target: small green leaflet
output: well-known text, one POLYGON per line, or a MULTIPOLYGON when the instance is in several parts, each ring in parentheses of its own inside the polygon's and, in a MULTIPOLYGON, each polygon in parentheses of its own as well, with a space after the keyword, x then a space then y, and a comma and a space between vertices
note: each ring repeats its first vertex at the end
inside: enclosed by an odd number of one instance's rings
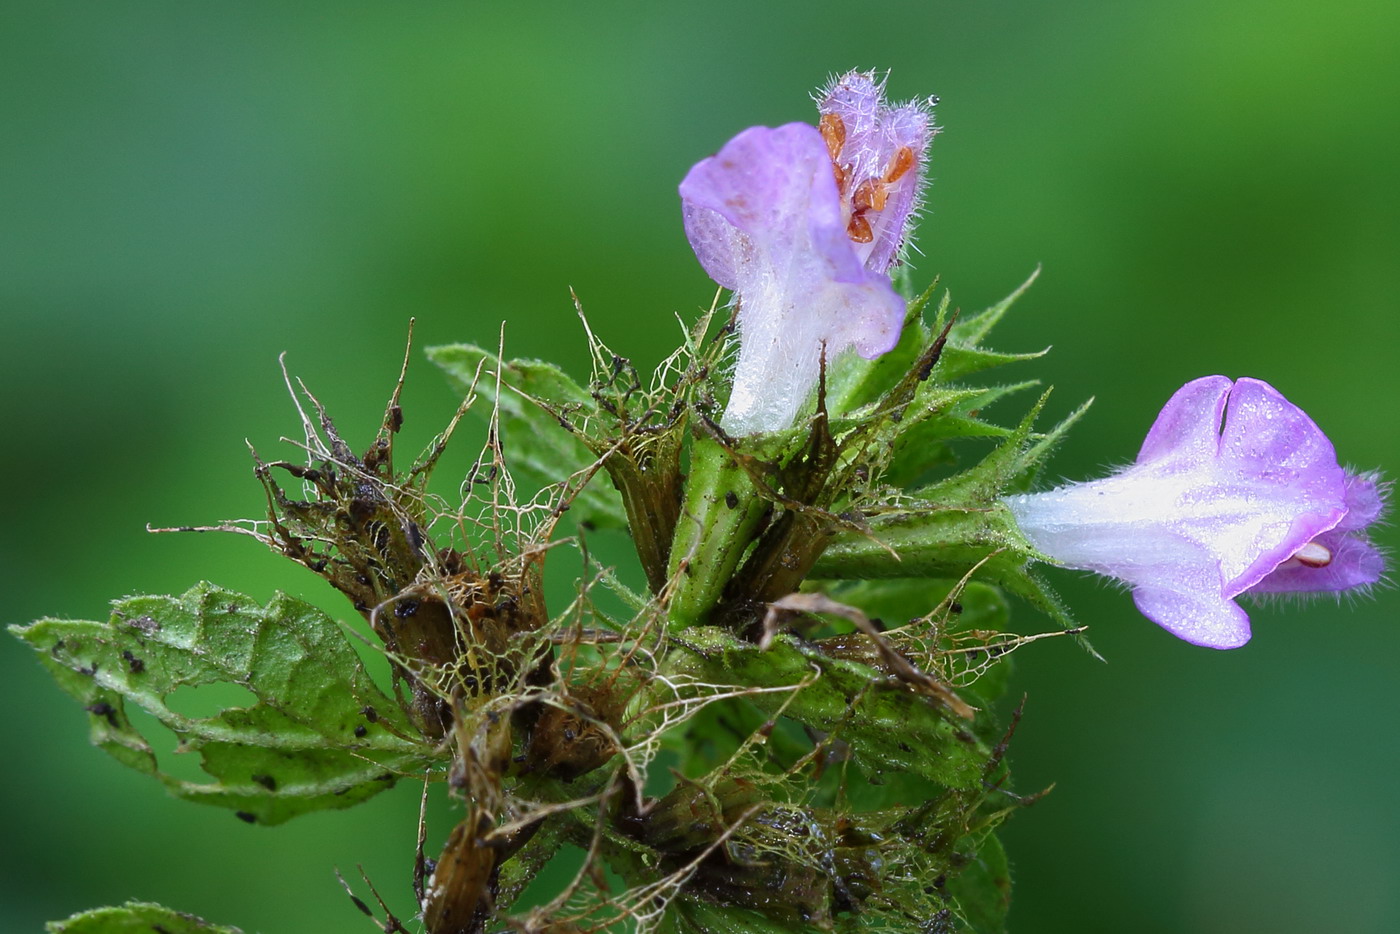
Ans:
POLYGON ((116 601, 108 623, 47 619, 10 630, 31 645, 62 688, 80 701, 89 715, 92 741, 127 765, 159 779, 175 796, 231 808, 245 821, 275 824, 309 811, 349 807, 390 786, 400 774, 422 773, 438 754, 415 733, 397 703, 375 686, 340 627, 319 609, 279 592, 264 608, 250 598, 202 582, 181 596, 138 596, 116 601), (198 752, 210 783, 186 781, 161 772, 152 743, 128 718, 128 703, 140 707, 176 734, 179 752, 198 752), (180 714, 166 703, 176 689, 214 684, 235 685, 256 694, 256 703, 197 718, 180 714))
POLYGON ((243 934, 238 928, 215 925, 194 916, 174 911, 155 904, 131 901, 119 907, 106 907, 83 912, 62 921, 49 922, 46 926, 47 934, 150 934, 154 931, 166 934, 243 934))
POLYGON ((716 627, 700 626, 687 629, 674 640, 694 654, 688 659, 678 658, 678 668, 702 681, 766 688, 793 685, 795 693, 774 692, 750 694, 749 700, 771 715, 779 712, 800 723, 827 733, 837 729, 859 765, 877 774, 887 770, 910 772, 950 788, 966 789, 978 786, 988 750, 953 717, 928 698, 918 695, 862 663, 829 657, 789 636, 778 636, 765 651, 716 627))
POLYGON ((999 839, 992 832, 986 831, 979 842, 970 838, 961 841, 960 852, 974 854, 958 874, 949 881, 948 886, 957 903, 966 930, 975 934, 999 934, 1004 931, 1011 893, 1011 880, 1006 854, 999 839))
MULTIPOLYGON (((580 429, 599 412, 592 396, 555 365, 538 360, 516 359, 502 362, 495 354, 467 343, 428 348, 428 359, 443 369, 454 388, 463 393, 475 391, 494 403, 507 453, 507 466, 516 479, 543 489, 574 473, 590 469, 600 458, 566 423, 580 429)), ((625 528, 627 524, 620 494, 606 478, 595 478, 578 490, 570 505, 576 519, 607 528, 625 528)), ((489 418, 490 408, 475 409, 489 418)))

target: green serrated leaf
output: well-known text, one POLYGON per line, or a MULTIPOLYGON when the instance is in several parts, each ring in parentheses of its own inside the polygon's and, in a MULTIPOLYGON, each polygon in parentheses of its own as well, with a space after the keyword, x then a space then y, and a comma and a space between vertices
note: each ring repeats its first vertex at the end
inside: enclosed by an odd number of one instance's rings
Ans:
MULTIPOLYGON (((1008 486, 1034 469, 1064 431, 1083 412, 1083 406, 1049 434, 1036 436, 1031 427, 1048 398, 1048 390, 1006 438, 977 465, 918 491, 919 500, 899 511, 870 518, 867 533, 841 532, 836 534, 812 570, 813 578, 857 580, 922 577, 959 579, 975 569, 978 578, 994 582, 1023 598, 1066 629, 1077 625, 1059 597, 1029 568, 1034 561, 1049 561, 1026 541, 1000 497, 1008 486)), ((1093 654, 1093 650, 1081 636, 1080 643, 1093 654)))
POLYGON ((1015 302, 1026 292, 1039 276, 1040 270, 1038 266, 1027 279, 1009 295, 996 304, 976 314, 963 318, 954 324, 949 341, 963 347, 978 347, 985 338, 1015 302))
POLYGON ((1005 851, 995 834, 988 832, 980 836, 980 841, 969 838, 960 841, 959 851, 966 853, 975 848, 975 854, 948 883, 948 889, 956 901, 960 917, 968 934, 1003 934, 1010 901, 1011 885, 1010 872, 1005 851))
POLYGON ((31 645, 62 688, 81 702, 90 715, 92 741, 127 765, 159 779, 175 796, 234 809, 243 820, 275 824, 309 811, 350 807, 390 786, 399 773, 421 773, 436 753, 418 738, 400 707, 374 684, 339 626, 319 609, 279 592, 264 608, 250 598, 204 583, 179 596, 141 596, 116 601, 109 622, 46 619, 10 630, 31 645), (150 740, 128 718, 128 703, 141 708, 177 734, 177 752, 198 752, 211 783, 184 781, 161 771, 150 740), (217 684, 237 686, 252 692, 257 702, 204 717, 185 716, 167 703, 177 689, 217 684))
POLYGON ((809 683, 792 694, 782 691, 749 694, 747 699, 771 715, 777 712, 822 732, 838 731, 858 764, 874 774, 894 770, 913 773, 952 788, 976 787, 989 752, 950 714, 930 698, 859 662, 828 657, 812 646, 788 636, 778 636, 766 650, 740 640, 722 628, 701 626, 689 629, 675 641, 690 650, 692 674, 707 682, 771 688, 809 683))
POLYGON ((939 505, 934 501, 869 521, 869 535, 845 531, 836 535, 813 569, 814 578, 865 580, 917 577, 960 578, 978 565, 981 577, 1003 566, 1020 567, 1038 554, 1021 537, 1009 512, 1000 502, 983 507, 939 505))
POLYGON ((534 834, 523 846, 501 865, 493 895, 498 905, 509 907, 515 903, 530 885, 559 850, 562 844, 563 825, 558 822, 544 822, 534 834))
POLYGON ((670 931, 676 934, 792 934, 793 928, 768 917, 760 912, 740 907, 722 907, 698 897, 682 895, 671 901, 663 925, 663 931, 670 931))
MULTIPOLYGON (((563 410, 582 408, 590 412, 597 407, 589 392, 555 365, 545 361, 524 359, 507 360, 500 374, 501 384, 527 396, 563 410)), ((493 393, 497 368, 500 359, 495 353, 471 344, 454 344, 429 347, 425 353, 431 361, 443 369, 454 386, 464 393, 474 388, 478 392, 493 393)), ((503 405, 507 397, 503 394, 503 405)))
POLYGON ((1094 400, 1091 397, 1049 431, 1042 435, 1022 452, 1018 459, 1014 476, 1003 492, 1008 493, 1026 491, 1038 474, 1043 464, 1070 428, 1088 411, 1094 400))
POLYGON ((839 532, 818 562, 815 576, 857 579, 934 576, 959 578, 975 564, 995 554, 1010 552, 1013 563, 1022 564, 1038 555, 1025 540, 999 496, 1006 483, 1022 467, 1034 420, 1046 401, 1048 392, 994 450, 975 466, 917 491, 918 500, 903 509, 870 518, 869 533, 839 532))
POLYGON ((946 347, 934 372, 934 376, 940 383, 951 382, 1006 364, 1036 359, 1046 354, 1045 350, 1022 353, 1007 353, 954 345, 951 339, 946 347))
MULTIPOLYGON (((896 627, 927 615, 949 600, 949 595, 961 582, 955 579, 910 578, 881 580, 878 584, 868 581, 861 581, 834 588, 832 593, 840 602, 859 607, 869 618, 882 620, 888 627, 896 627)), ((972 629, 994 631, 1005 630, 1009 617, 1009 606, 998 588, 974 579, 962 586, 956 598, 958 609, 949 619, 949 631, 972 629)))
POLYGON ((1037 381, 978 388, 962 387, 955 389, 939 387, 921 391, 902 423, 896 425, 892 438, 893 456, 881 479, 895 487, 908 488, 928 481, 929 474, 940 467, 957 462, 952 442, 964 439, 986 439, 1001 440, 1011 437, 1015 430, 983 420, 980 416, 984 410, 1007 396, 1039 385, 1037 381))
MULTIPOLYGON (((519 359, 502 362, 495 353, 466 343, 428 348, 427 357, 444 371, 459 393, 476 392, 497 407, 502 441, 508 467, 516 480, 542 489, 576 472, 590 469, 599 456, 568 426, 579 427, 598 415, 598 407, 591 394, 555 365, 543 361, 519 359)), ((599 527, 626 528, 626 516, 620 494, 605 478, 594 477, 577 494, 570 505, 576 519, 599 527)), ((489 418, 491 409, 483 407, 476 411, 489 418)))
POLYGON ((215 925, 189 914, 182 913, 151 903, 130 901, 119 907, 105 907, 82 912, 62 921, 49 922, 46 926, 47 934, 151 934, 156 931, 162 934, 243 934, 238 928, 215 925))
MULTIPOLYGON (((851 582, 831 587, 832 594, 841 602, 859 607, 867 616, 892 628, 902 626, 926 616, 940 608, 944 608, 943 632, 951 634, 973 630, 988 633, 1005 631, 1009 628, 1010 610, 1007 599, 1000 588, 978 580, 930 579, 914 578, 851 582), (958 587, 955 601, 949 596, 958 587)), ((1008 685, 1011 667, 1009 658, 987 668, 971 684, 961 682, 957 692, 976 706, 985 708, 1002 696, 1008 685)), ((978 726, 991 722, 979 713, 978 726)))
POLYGON ((950 330, 947 343, 933 373, 934 381, 941 384, 949 383, 998 366, 1038 358, 1047 351, 1024 353, 1004 353, 993 351, 983 346, 982 342, 1010 308, 1025 292, 1040 274, 1038 268, 1027 280, 1007 297, 984 311, 957 321, 950 330))
POLYGON ((1030 568, 1032 560, 1044 560, 1021 536, 1007 508, 1000 503, 981 509, 928 506, 870 522, 871 537, 847 533, 838 534, 813 568, 812 577, 839 580, 878 580, 913 577, 958 578, 972 571, 980 579, 995 582, 1035 606, 1066 629, 1077 625, 1059 598, 1030 568))

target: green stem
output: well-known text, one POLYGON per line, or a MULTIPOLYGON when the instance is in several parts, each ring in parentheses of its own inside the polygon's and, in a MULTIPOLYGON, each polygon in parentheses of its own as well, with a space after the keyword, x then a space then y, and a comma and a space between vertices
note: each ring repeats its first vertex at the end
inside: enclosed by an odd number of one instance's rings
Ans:
POLYGON ((673 582, 668 614, 671 629, 683 629, 706 622, 749 546, 769 504, 759 493, 751 476, 719 440, 698 434, 692 444, 690 472, 686 485, 683 508, 670 552, 669 575, 673 582))

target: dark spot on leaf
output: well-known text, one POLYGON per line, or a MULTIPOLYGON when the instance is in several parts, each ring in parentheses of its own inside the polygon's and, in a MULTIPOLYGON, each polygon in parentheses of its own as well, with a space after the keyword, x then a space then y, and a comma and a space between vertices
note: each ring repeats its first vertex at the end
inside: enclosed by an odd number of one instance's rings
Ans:
POLYGON ((118 723, 116 717, 116 709, 109 703, 105 701, 100 701, 87 706, 84 709, 93 715, 105 717, 112 728, 118 728, 118 723))
POLYGON ((897 742, 897 747, 901 751, 905 753, 912 753, 912 748, 906 743, 902 741, 897 742))
POLYGON ((361 713, 370 723, 374 723, 378 721, 379 718, 376 710, 371 706, 368 705, 362 708, 361 713))
POLYGON ((354 735, 358 738, 362 738, 367 735, 368 730, 363 724, 355 726, 354 731, 354 735))
POLYGON ((393 782, 395 777, 393 773, 387 772, 375 777, 375 781, 393 782))
POLYGON ((144 671, 145 667, 144 660, 137 657, 129 650, 122 650, 122 658, 128 663, 131 673, 138 674, 144 671))
POLYGON ((160 631, 162 627, 160 623, 148 615, 143 615, 129 622, 129 625, 149 634, 160 631))
POLYGON ((234 603, 228 606, 226 610, 227 614, 236 614, 239 610, 238 604, 234 603))
POLYGON ((334 791, 332 795, 339 796, 346 794, 350 790, 347 786, 346 788, 341 788, 334 791))
POLYGON ((270 791, 275 791, 277 787, 277 782, 273 776, 266 774, 256 774, 251 776, 252 780, 270 791))
POLYGON ((959 602, 952 602, 949 607, 950 612, 954 614, 961 614, 964 608, 959 602))
POLYGON ((349 896, 353 904, 365 915, 369 917, 373 917, 373 913, 363 900, 352 894, 349 895, 349 896))
POLYGON ((238 819, 251 824, 257 821, 256 815, 245 811, 236 811, 235 815, 238 819))
POLYGON ((739 499, 736 493, 732 490, 726 492, 725 497, 726 506, 730 509, 737 509, 739 505, 739 499))
POLYGON ((77 672, 85 676, 91 677, 95 675, 99 669, 99 665, 95 662, 89 667, 78 667, 77 672))

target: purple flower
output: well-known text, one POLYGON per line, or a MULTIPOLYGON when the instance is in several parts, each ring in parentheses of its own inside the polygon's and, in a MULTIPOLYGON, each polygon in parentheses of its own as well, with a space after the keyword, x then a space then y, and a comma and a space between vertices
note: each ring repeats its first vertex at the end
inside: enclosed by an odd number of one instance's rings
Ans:
POLYGON ((735 434, 781 430, 791 425, 817 383, 824 349, 828 361, 851 347, 870 360, 891 349, 898 339, 906 304, 892 288, 888 273, 906 241, 906 228, 918 205, 926 147, 934 132, 926 108, 912 104, 888 107, 872 74, 852 73, 840 78, 820 97, 821 128, 805 124, 748 128, 729 141, 717 154, 694 165, 680 186, 686 232, 698 259, 711 278, 735 293, 740 346, 730 399, 720 424, 735 434))
POLYGON ((1367 538, 1366 529, 1382 513, 1382 490, 1374 476, 1351 474, 1339 466, 1331 442, 1308 416, 1264 381, 1210 376, 1186 384, 1166 404, 1144 442, 1135 464, 1108 478, 1004 500, 1033 547, 1061 564, 1110 576, 1131 585, 1138 610, 1171 633, 1193 644, 1223 649, 1241 646, 1251 637, 1248 616, 1233 600, 1242 594, 1337 591, 1366 587, 1382 579, 1385 560, 1367 538))

